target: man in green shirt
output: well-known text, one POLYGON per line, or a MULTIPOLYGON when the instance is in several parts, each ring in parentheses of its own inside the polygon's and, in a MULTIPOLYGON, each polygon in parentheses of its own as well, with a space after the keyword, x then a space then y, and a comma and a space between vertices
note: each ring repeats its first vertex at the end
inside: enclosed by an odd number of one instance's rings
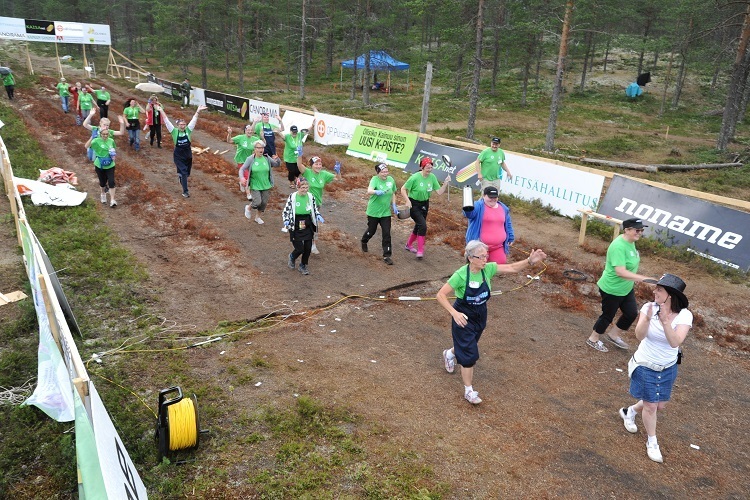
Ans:
POLYGON ((54 86, 58 91, 61 101, 62 108, 64 113, 68 113, 69 109, 68 105, 69 101, 70 93, 68 89, 69 88, 65 78, 61 76, 59 83, 54 86))
POLYGON ((512 180, 512 175, 505 162, 505 155, 503 150, 499 149, 500 137, 492 137, 490 147, 482 151, 477 158, 475 162, 475 166, 478 179, 481 181, 481 190, 483 191, 486 187, 491 186, 496 188, 500 191, 502 178, 500 172, 501 166, 507 175, 508 180, 512 180))

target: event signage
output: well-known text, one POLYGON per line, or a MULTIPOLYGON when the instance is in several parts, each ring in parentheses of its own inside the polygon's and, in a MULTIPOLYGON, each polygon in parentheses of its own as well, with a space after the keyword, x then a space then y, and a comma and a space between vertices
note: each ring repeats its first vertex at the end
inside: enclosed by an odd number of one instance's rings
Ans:
POLYGON ((269 122, 273 123, 277 121, 281 123, 280 110, 279 105, 258 100, 249 99, 249 116, 251 122, 262 113, 269 113, 269 122))
POLYGON ((0 39, 4 39, 58 43, 88 44, 97 45, 111 45, 110 25, 91 24, 59 21, 0 17, 0 39))
POLYGON ((23 40, 27 39, 24 19, 4 17, 0 17, 0 39, 23 40))
POLYGON ((225 113, 228 115, 244 119, 248 119, 249 103, 249 99, 231 95, 225 95, 225 113))
POLYGON ((468 184, 473 184, 477 179, 472 177, 476 175, 474 163, 478 155, 474 152, 430 142, 419 138, 413 154, 405 170, 409 172, 415 172, 419 170, 419 162, 425 157, 429 157, 433 159, 433 172, 438 178, 442 182, 448 174, 452 176, 451 184, 455 186, 462 187, 468 184), (449 168, 442 159, 443 154, 449 156, 452 164, 449 168))
POLYGON ((25 23, 26 39, 29 41, 52 42, 56 42, 55 31, 55 25, 53 21, 29 19, 25 19, 25 23))
POLYGON ((225 94, 214 92, 209 90, 205 90, 204 93, 206 104, 205 104, 209 109, 223 113, 225 113, 225 94))
POLYGON ((327 145, 349 145, 354 135, 356 127, 360 125, 361 121, 349 118, 340 117, 335 115, 320 113, 315 113, 315 128, 314 139, 316 143, 327 145))
POLYGON ((503 176, 501 191, 529 201, 536 200, 555 209, 565 216, 572 217, 579 215, 578 209, 585 208, 596 210, 599 202, 605 180, 604 176, 567 167, 529 156, 506 152, 506 164, 512 173, 512 179, 503 176))
POLYGON ((648 227, 643 234, 656 238, 668 246, 686 246, 688 250, 722 265, 747 272, 750 268, 750 214, 645 184, 638 181, 615 175, 609 187, 599 212, 618 219, 639 218, 646 220, 648 227))
POLYGON ((411 132, 387 130, 360 125, 356 127, 354 135, 347 150, 348 155, 366 159, 377 162, 382 162, 402 169, 406 167, 412 155, 418 138, 417 134, 411 132))

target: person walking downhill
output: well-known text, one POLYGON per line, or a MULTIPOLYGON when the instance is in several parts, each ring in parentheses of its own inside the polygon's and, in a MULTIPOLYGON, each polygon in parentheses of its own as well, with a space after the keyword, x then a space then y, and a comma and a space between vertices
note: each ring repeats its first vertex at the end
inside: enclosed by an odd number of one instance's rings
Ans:
POLYGON ((207 109, 206 105, 201 105, 197 109, 189 124, 183 119, 176 119, 176 127, 171 123, 166 112, 162 108, 162 113, 167 130, 172 136, 175 145, 174 149, 173 158, 177 171, 178 177, 182 190, 182 195, 185 199, 190 197, 188 186, 188 179, 191 173, 193 156, 191 146, 191 135, 197 123, 200 111, 207 109))
POLYGON ((304 275, 309 275, 308 263, 313 241, 313 235, 316 231, 317 223, 324 223, 324 218, 320 215, 315 198, 309 191, 309 182, 305 179, 300 177, 298 191, 289 195, 282 214, 284 227, 288 232, 294 248, 288 259, 288 268, 295 269, 296 259, 301 256, 299 271, 304 275))
POLYGON ((84 121, 89 115, 94 107, 94 99, 91 88, 87 85, 81 89, 79 93, 78 102, 78 112, 84 121))
POLYGON ((100 114, 101 118, 108 118, 108 112, 111 99, 110 93, 106 89, 103 85, 99 90, 94 90, 94 95, 96 98, 96 102, 99 109, 100 114))
POLYGON ((70 96, 69 87, 64 77, 61 77, 58 83, 52 87, 57 88, 61 101, 62 110, 66 113, 70 112, 69 111, 69 100, 70 96))
POLYGON ((139 118, 140 114, 145 112, 145 109, 134 99, 129 100, 129 106, 124 109, 123 115, 128 124, 127 128, 128 132, 130 146, 134 147, 135 151, 140 151, 140 135, 141 127, 139 118))
POLYGON ((69 109, 72 109, 76 115, 75 118, 76 125, 79 126, 82 124, 83 118, 80 113, 79 108, 78 102, 82 87, 80 82, 76 82, 68 88, 70 94, 69 103, 69 109))
POLYGON ((370 196, 366 210, 367 218, 367 229, 361 239, 361 247, 363 252, 368 252, 368 242, 374 235, 380 224, 382 235, 383 262, 393 266, 391 240, 391 208, 397 214, 395 191, 396 193, 396 181, 389 174, 387 164, 381 163, 375 166, 376 175, 371 178, 367 191, 370 196))
POLYGON ((490 147, 481 152, 475 161, 475 167, 478 179, 480 180, 482 190, 489 186, 494 186, 500 191, 502 179, 500 173, 500 169, 504 170, 509 181, 513 178, 511 173, 505 162, 505 155, 503 150, 499 149, 500 137, 492 137, 490 147))
POLYGON ((444 350, 442 355, 445 368, 448 373, 454 373, 456 362, 461 366, 461 376, 464 386, 464 397, 469 403, 477 405, 483 401, 473 386, 473 377, 474 367, 479 358, 478 342, 486 326, 487 320, 487 302, 491 297, 491 279, 498 273, 516 273, 524 270, 547 258, 546 254, 540 249, 532 250, 527 259, 509 264, 499 264, 487 261, 489 253, 487 245, 477 240, 472 240, 466 245, 464 253, 466 264, 457 270, 441 288, 436 297, 438 303, 451 314, 451 326, 453 347, 444 350), (456 299, 452 305, 448 300, 454 294, 456 299))
MULTIPOLYGON (((228 143, 235 144, 237 148, 234 160, 237 165, 238 171, 241 169, 246 160, 254 153, 254 146, 260 138, 253 133, 253 127, 251 123, 244 126, 244 133, 236 136, 232 137, 232 127, 227 127, 227 133, 226 140, 228 143)), ((247 183, 247 178, 245 178, 244 182, 240 181, 240 190, 244 192, 244 187, 247 183)))
POLYGON ((154 143, 155 138, 157 143, 157 148, 161 148, 162 134, 162 107, 156 95, 152 95, 146 107, 146 126, 149 132, 150 146, 153 147, 154 143))
POLYGON ((107 193, 110 197, 110 207, 115 208, 117 204, 115 197, 116 186, 115 181, 115 168, 116 148, 114 139, 110 137, 110 130, 106 128, 99 129, 99 135, 91 141, 91 148, 94 154, 94 162, 95 170, 101 190, 100 197, 103 204, 107 204, 107 193))
POLYGON ((15 79, 12 72, 8 71, 3 77, 3 83, 9 100, 14 100, 14 93, 15 79))
POLYGON ((422 259, 424 255, 425 241, 427 230, 427 225, 426 221, 429 209, 429 200, 432 193, 436 191, 441 196, 451 181, 450 175, 446 176, 442 186, 432 172, 433 166, 433 160, 429 157, 423 157, 419 162, 420 172, 413 173, 401 189, 401 193, 410 211, 410 215, 415 224, 414 228, 407 241, 405 249, 416 254, 416 259, 422 259), (416 240, 417 246, 416 250, 413 246, 416 240))
POLYGON ((270 114, 264 110, 257 119, 252 124, 255 135, 261 138, 265 143, 265 147, 264 154, 270 157, 276 157, 275 135, 278 133, 283 140, 282 132, 283 134, 284 127, 283 122, 279 121, 280 125, 277 125, 270 123, 270 114))
MULTIPOLYGON (((324 187, 332 181, 341 179, 341 163, 336 161, 333 168, 335 174, 323 169, 322 159, 317 156, 311 157, 309 167, 305 166, 302 160, 302 146, 298 146, 297 164, 297 168, 300 173, 300 178, 306 179, 310 185, 309 189, 315 198, 318 208, 322 211, 323 202, 322 200, 324 187)), ((320 253, 315 243, 319 238, 320 228, 317 228, 313 239, 311 251, 316 255, 320 253)))
POLYGON ((628 371, 630 379, 629 393, 638 400, 634 405, 618 410, 626 431, 637 434, 636 416, 640 412, 647 435, 646 451, 650 460, 660 463, 664 460, 656 436, 657 411, 664 409, 671 396, 672 388, 676 379, 681 357, 680 347, 686 338, 693 322, 693 314, 688 310, 689 302, 684 293, 686 285, 682 279, 672 274, 664 274, 658 281, 654 290, 654 301, 642 305, 635 330, 636 337, 641 343, 628 364, 628 371))
POLYGON ((622 335, 632 324, 636 320, 638 312, 634 289, 634 283, 654 279, 637 273, 640 262, 640 256, 635 246, 635 242, 641 238, 646 226, 641 219, 633 218, 623 221, 623 233, 614 240, 609 246, 607 252, 604 271, 597 283, 601 297, 601 314, 595 323, 593 330, 586 342, 587 345, 601 352, 609 352, 607 348, 600 339, 612 322, 619 308, 622 313, 615 326, 605 338, 620 349, 628 349, 629 345, 622 339, 622 335))
POLYGON ((275 159, 264 154, 265 146, 263 140, 258 140, 254 145, 254 151, 252 156, 248 157, 238 173, 240 182, 246 182, 246 189, 248 193, 249 204, 245 206, 244 214, 246 218, 253 220, 260 225, 264 224, 264 220, 260 217, 264 213, 270 198, 270 192, 274 185, 272 169, 280 165, 280 161, 277 156, 275 159))
POLYGON ((289 133, 284 133, 284 147, 283 158, 286 165, 288 175, 287 176, 290 189, 295 189, 296 185, 296 181, 300 174, 300 171, 297 164, 299 157, 302 153, 303 136, 298 133, 298 127, 295 125, 291 125, 289 133))
MULTIPOLYGON (((110 130, 111 121, 107 118, 101 118, 99 122, 99 126, 94 126, 90 125, 91 120, 96 116, 96 107, 93 107, 82 123, 83 127, 91 131, 91 135, 85 146, 87 149, 87 157, 90 161, 94 161, 94 153, 90 143, 99 136, 100 131, 105 130, 110 130)), ((115 138, 112 136, 124 136, 125 121, 122 116, 118 116, 120 126, 118 131, 111 130, 108 137, 115 138)))

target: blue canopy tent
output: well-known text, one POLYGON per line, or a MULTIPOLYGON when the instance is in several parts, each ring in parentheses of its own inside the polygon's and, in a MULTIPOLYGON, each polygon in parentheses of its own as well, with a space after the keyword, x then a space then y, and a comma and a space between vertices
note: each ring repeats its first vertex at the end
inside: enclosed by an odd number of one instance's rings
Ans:
MULTIPOLYGON (((407 71, 407 89, 409 86, 409 74, 410 64, 396 60, 385 51, 380 51, 372 50, 370 53, 370 69, 374 71, 388 71, 388 76, 385 88, 386 93, 390 91, 390 77, 391 71, 407 71)), ((341 63, 341 84, 343 88, 343 68, 353 69, 355 66, 355 59, 350 59, 341 63)), ((365 53, 356 58, 356 69, 364 69, 365 65, 365 53)))

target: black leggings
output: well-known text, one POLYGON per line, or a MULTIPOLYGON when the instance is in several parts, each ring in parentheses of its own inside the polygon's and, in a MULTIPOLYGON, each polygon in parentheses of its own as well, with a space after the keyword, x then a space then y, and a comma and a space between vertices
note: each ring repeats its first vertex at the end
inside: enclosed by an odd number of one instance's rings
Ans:
POLYGON ((612 322, 618 309, 622 310, 622 314, 616 323, 616 327, 626 332, 638 316, 638 311, 634 289, 624 296, 620 296, 612 295, 600 290, 600 294, 602 298, 602 313, 597 320, 593 328, 599 335, 604 334, 609 326, 612 322))
POLYGON ((307 266, 308 262, 311 252, 313 240, 311 239, 307 240, 292 240, 292 242, 294 249, 292 253, 292 260, 294 260, 301 255, 301 264, 307 266))
POLYGON ((295 181, 300 175, 300 171, 296 162, 285 162, 288 173, 288 180, 290 183, 295 181))
POLYGON ((150 141, 150 145, 153 145, 154 141, 155 135, 157 140, 157 145, 161 145, 162 135, 162 128, 161 123, 157 125, 151 125, 149 132, 150 141))
POLYGON ((14 97, 14 86, 12 85, 6 85, 5 88, 9 99, 13 99, 14 97))
POLYGON ((97 175, 99 182, 99 186, 103 188, 103 187, 107 186, 111 189, 115 188, 115 176, 114 178, 115 171, 115 167, 107 169, 102 169, 98 167, 95 167, 95 171, 97 175))
POLYGON ((361 241, 366 244, 374 235, 377 230, 378 225, 380 225, 382 232, 382 239, 383 257, 389 257, 392 255, 391 248, 391 216, 383 217, 374 217, 368 216, 368 226, 367 230, 363 236, 361 241))
POLYGON ((426 236, 427 228, 426 220, 429 208, 429 200, 423 201, 419 201, 409 198, 411 204, 410 217, 414 220, 415 224, 414 228, 412 232, 418 236, 426 236))

